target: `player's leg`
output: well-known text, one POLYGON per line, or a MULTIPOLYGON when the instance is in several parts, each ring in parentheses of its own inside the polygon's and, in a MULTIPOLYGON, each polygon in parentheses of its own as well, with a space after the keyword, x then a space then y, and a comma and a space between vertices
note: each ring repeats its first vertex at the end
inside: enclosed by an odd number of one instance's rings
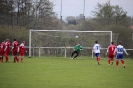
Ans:
POLYGON ((21 57, 22 55, 20 51, 19 54, 19 55, 17 59, 18 59, 18 63, 19 61, 19 59, 21 63, 21 57))
POLYGON ((21 63, 23 63, 24 52, 22 52, 21 55, 21 63))
POLYGON ((2 53, 1 62, 4 62, 4 50, 2 53))
POLYGON ((116 62, 116 66, 118 69, 119 60, 117 58, 116 62))
POLYGON ((110 55, 108 55, 108 65, 110 65, 110 55))
POLYGON ((74 55, 76 51, 73 51, 71 55, 71 59, 75 58, 72 56, 74 55))
POLYGON ((2 62, 2 56, 0 54, 0 62, 2 62))
POLYGON ((113 65, 114 57, 114 55, 111 55, 111 60, 110 58, 111 62, 111 65, 113 65))
POLYGON ((80 53, 76 51, 75 53, 77 54, 73 57, 76 58, 79 54, 80 53))
POLYGON ((5 50, 5 54, 6 62, 8 62, 9 61, 8 54, 10 52, 6 51, 5 50))
POLYGON ((121 62, 124 68, 125 68, 125 63, 123 58, 123 54, 121 54, 121 62))
POLYGON ((120 54, 117 54, 116 57, 116 67, 118 68, 120 56, 120 54))
POLYGON ((123 59, 121 61, 124 68, 125 68, 125 63, 123 59))
POLYGON ((14 60, 14 62, 17 63, 18 61, 17 55, 17 51, 15 49, 13 52, 14 60))
POLYGON ((1 61, 2 62, 4 62, 3 58, 4 59, 3 55, 2 54, 1 61))
POLYGON ((2 58, 1 49, 0 52, 0 62, 2 62, 2 58))
POLYGON ((96 56, 97 60, 99 66, 100 64, 100 53, 96 53, 96 56))
POLYGON ((23 63, 23 57, 25 56, 21 56, 21 63, 23 63))

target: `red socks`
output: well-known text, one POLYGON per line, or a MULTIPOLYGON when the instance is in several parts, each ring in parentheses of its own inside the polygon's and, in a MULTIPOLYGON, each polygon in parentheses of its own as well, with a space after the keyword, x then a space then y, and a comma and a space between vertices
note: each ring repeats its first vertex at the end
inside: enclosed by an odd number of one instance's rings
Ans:
POLYGON ((108 60, 108 64, 110 64, 110 60, 108 60))

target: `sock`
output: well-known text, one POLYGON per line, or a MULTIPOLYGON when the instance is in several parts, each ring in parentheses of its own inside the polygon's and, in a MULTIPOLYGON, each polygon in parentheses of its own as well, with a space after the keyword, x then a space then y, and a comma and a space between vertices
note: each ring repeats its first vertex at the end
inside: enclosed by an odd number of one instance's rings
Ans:
POLYGON ((125 68, 124 60, 121 60, 122 64, 124 67, 125 68))
POLYGON ((124 64, 124 60, 121 60, 122 64, 124 64))
POLYGON ((120 61, 116 60, 116 66, 118 67, 119 62, 120 61))
POLYGON ((15 56, 14 58, 14 63, 15 61, 15 56))
POLYGON ((2 55, 1 61, 3 62, 3 57, 2 55))
POLYGON ((23 62, 23 58, 21 58, 21 62, 23 62))
POLYGON ((96 58, 97 60, 98 62, 98 57, 96 58))
POLYGON ((110 60, 108 60, 108 64, 110 64, 110 60))
POLYGON ((8 61, 8 56, 6 54, 5 58, 6 56, 6 61, 8 61))
POLYGON ((100 57, 98 57, 98 61, 100 61, 100 57))
POLYGON ((17 62, 17 58, 18 57, 14 56, 14 62, 17 62))

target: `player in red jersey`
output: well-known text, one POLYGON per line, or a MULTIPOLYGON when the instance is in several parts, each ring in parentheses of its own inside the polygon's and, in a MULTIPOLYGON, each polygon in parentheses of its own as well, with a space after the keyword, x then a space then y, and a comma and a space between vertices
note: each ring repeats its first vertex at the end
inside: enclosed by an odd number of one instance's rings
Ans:
POLYGON ((4 51, 5 47, 5 40, 3 40, 0 47, 0 61, 3 62, 4 51))
POLYGON ((5 54, 6 62, 10 61, 9 60, 8 56, 10 49, 10 44, 9 39, 6 39, 5 47, 4 52, 5 50, 5 54))
POLYGON ((14 57, 14 61, 15 63, 18 62, 17 53, 18 47, 18 43, 15 38, 14 41, 12 44, 12 52, 14 57))
POLYGON ((108 65, 110 65, 110 61, 112 66, 113 64, 114 57, 114 53, 116 46, 114 44, 114 42, 110 42, 112 43, 108 46, 106 54, 108 57, 108 65))
POLYGON ((19 54, 19 58, 21 63, 23 63, 24 54, 25 50, 27 52, 25 48, 25 41, 23 41, 19 46, 18 50, 19 54))

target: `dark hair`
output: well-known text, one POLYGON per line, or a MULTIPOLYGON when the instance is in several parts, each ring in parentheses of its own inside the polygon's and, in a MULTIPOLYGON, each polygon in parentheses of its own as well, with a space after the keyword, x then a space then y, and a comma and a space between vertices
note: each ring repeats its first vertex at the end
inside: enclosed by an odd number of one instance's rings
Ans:
POLYGON ((96 43, 98 43, 97 39, 95 42, 96 43))
POLYGON ((121 45, 121 41, 119 41, 120 46, 121 45))
POLYGON ((111 42, 111 44, 114 44, 114 42, 111 42))
POLYGON ((13 40, 16 41, 16 39, 13 40))

